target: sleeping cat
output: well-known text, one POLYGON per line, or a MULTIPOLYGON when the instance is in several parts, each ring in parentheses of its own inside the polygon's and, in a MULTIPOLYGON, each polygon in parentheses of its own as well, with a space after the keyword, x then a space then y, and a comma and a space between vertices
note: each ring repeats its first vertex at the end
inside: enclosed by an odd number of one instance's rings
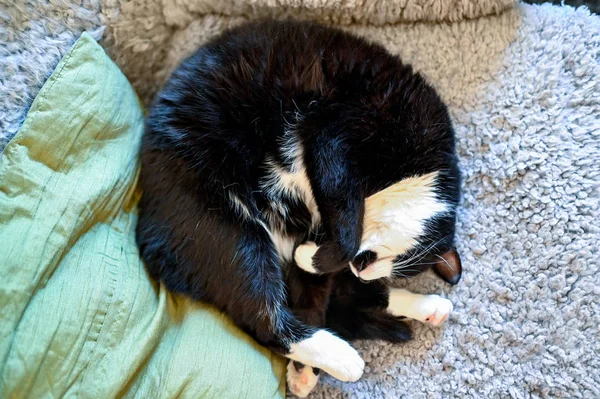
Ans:
POLYGON ((215 305, 261 344, 289 358, 288 380, 291 391, 304 397, 316 383, 317 368, 343 381, 356 381, 363 373, 364 361, 345 339, 383 339, 397 343, 411 338, 402 316, 440 325, 452 310, 452 303, 435 295, 419 295, 387 286, 394 277, 409 277, 431 266, 444 280, 455 284, 460 277, 460 259, 453 248, 456 208, 459 197, 459 175, 452 127, 445 105, 424 79, 379 46, 334 29, 310 23, 263 21, 232 29, 200 48, 175 71, 149 111, 143 145, 141 183, 144 191, 136 239, 150 275, 171 290, 215 305))

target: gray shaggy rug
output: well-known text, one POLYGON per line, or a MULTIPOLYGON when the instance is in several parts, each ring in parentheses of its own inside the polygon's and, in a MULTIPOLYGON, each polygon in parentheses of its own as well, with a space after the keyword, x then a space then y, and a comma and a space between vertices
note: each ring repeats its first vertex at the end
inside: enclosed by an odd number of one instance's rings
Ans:
MULTIPOLYGON (((448 15, 447 0, 433 2, 444 16, 417 23, 419 14, 391 8, 404 16, 396 20, 374 14, 361 20, 356 13, 323 17, 332 10, 318 11, 319 4, 332 4, 326 0, 304 1, 317 4, 309 10, 287 8, 285 12, 336 23, 380 43, 412 64, 436 86, 450 108, 455 124, 464 179, 464 196, 458 223, 458 248, 464 264, 463 280, 452 290, 428 274, 406 283, 415 292, 442 293, 453 301, 455 311, 443 328, 434 329, 414 323, 415 340, 404 345, 360 342, 356 343, 368 364, 364 377, 355 384, 343 384, 326 377, 311 397, 318 398, 482 398, 600 398, 600 18, 583 9, 549 6, 512 5, 509 0, 489 7, 488 16, 448 15)), ((0 136, 4 144, 17 130, 29 104, 56 63, 83 30, 91 31, 99 38, 105 28, 103 44, 131 80, 143 99, 148 101, 170 71, 193 48, 222 29, 258 15, 266 8, 251 7, 236 15, 234 0, 221 1, 222 8, 208 7, 209 0, 78 1, 0 0, 0 136)), ((270 14, 275 4, 299 1, 264 1, 270 14)))

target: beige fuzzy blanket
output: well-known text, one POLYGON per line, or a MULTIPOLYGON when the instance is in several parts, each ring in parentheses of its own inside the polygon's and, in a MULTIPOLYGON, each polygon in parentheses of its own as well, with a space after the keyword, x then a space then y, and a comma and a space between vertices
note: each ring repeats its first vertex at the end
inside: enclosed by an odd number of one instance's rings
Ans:
POLYGON ((312 19, 338 25, 386 46, 425 75, 441 94, 449 106, 455 124, 464 179, 464 196, 458 222, 458 246, 464 265, 463 280, 452 290, 427 274, 407 283, 414 291, 442 293, 453 301, 456 310, 444 327, 436 329, 414 324, 415 340, 402 346, 370 341, 356 343, 367 362, 366 375, 356 384, 343 384, 326 377, 312 398, 446 398, 450 397, 497 398, 587 398, 600 397, 600 272, 599 267, 600 207, 600 18, 568 7, 518 5, 512 0, 83 0, 73 1, 0 0, 0 136, 6 141, 16 131, 32 98, 61 56, 84 29, 94 33, 125 73, 147 103, 180 60, 219 31, 252 18, 271 16, 312 19))
POLYGON ((103 9, 111 28, 106 32, 105 44, 143 98, 148 100, 171 71, 183 58, 208 39, 224 29, 251 19, 272 17, 314 20, 355 29, 361 25, 374 27, 418 21, 437 22, 451 22, 497 14, 514 6, 516 0, 161 0, 134 0, 127 2, 107 0, 103 9))

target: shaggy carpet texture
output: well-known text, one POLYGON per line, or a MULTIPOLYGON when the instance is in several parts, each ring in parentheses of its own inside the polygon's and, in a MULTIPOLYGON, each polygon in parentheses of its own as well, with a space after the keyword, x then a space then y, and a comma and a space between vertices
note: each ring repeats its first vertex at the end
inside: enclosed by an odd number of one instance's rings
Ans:
POLYGON ((403 283, 416 292, 441 293, 453 301, 456 309, 444 326, 436 329, 413 323, 415 340, 401 346, 372 341, 355 343, 368 364, 362 380, 346 385, 326 376, 311 397, 316 398, 507 398, 600 398, 600 272, 599 267, 600 207, 600 18, 583 8, 520 5, 512 8, 512 2, 416 1, 411 4, 434 4, 439 8, 409 12, 405 1, 377 0, 381 4, 397 4, 391 15, 371 8, 360 14, 354 7, 362 1, 296 0, 182 0, 82 1, 76 8, 58 0, 42 5, 34 0, 23 2, 21 11, 51 12, 38 20, 11 20, 4 3, 0 18, 10 18, 0 29, 1 72, 0 77, 0 130, 8 138, 23 117, 27 104, 60 57, 82 30, 106 29, 103 43, 147 103, 180 59, 221 30, 260 15, 294 15, 342 25, 346 29, 379 42, 419 70, 436 87, 449 106, 455 125, 463 175, 463 201, 458 220, 458 248, 464 264, 463 280, 451 289, 429 274, 403 283), (471 13, 473 3, 483 7, 471 13), (463 5, 459 11, 447 5, 463 5))
POLYGON ((576 7, 585 6, 592 12, 596 14, 600 14, 600 0, 523 0, 527 3, 534 4, 550 3, 554 4, 559 5, 563 3, 570 6, 576 7))
POLYGON ((31 104, 44 83, 60 60, 83 31, 87 31, 98 40, 102 37, 106 18, 100 13, 100 0, 83 0, 77 3, 69 0, 38 1, 34 0, 0 0, 0 151, 2 151, 8 142, 17 132, 22 123, 31 104))

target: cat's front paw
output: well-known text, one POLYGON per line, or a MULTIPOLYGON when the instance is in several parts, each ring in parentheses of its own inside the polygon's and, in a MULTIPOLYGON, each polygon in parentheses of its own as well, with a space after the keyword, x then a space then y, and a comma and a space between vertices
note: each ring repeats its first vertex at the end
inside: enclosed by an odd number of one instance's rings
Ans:
POLYGON ((337 379, 344 382, 353 382, 358 380, 362 375, 364 370, 365 364, 359 353, 347 342, 331 333, 325 330, 319 330, 310 337, 290 345, 290 352, 286 357, 304 364, 319 368, 337 379))
POLYGON ((290 360, 287 367, 287 381, 289 390, 295 395, 301 398, 306 397, 315 387, 319 379, 319 369, 315 369, 309 366, 298 363, 290 360))
POLYGON ((303 270, 309 273, 313 274, 317 274, 318 272, 313 265, 313 257, 319 248, 316 243, 312 242, 307 242, 297 247, 294 256, 297 265, 303 270))
POLYGON ((453 305, 449 300, 436 295, 427 295, 422 301, 420 307, 421 321, 434 326, 438 326, 442 324, 446 321, 453 309, 453 305))

